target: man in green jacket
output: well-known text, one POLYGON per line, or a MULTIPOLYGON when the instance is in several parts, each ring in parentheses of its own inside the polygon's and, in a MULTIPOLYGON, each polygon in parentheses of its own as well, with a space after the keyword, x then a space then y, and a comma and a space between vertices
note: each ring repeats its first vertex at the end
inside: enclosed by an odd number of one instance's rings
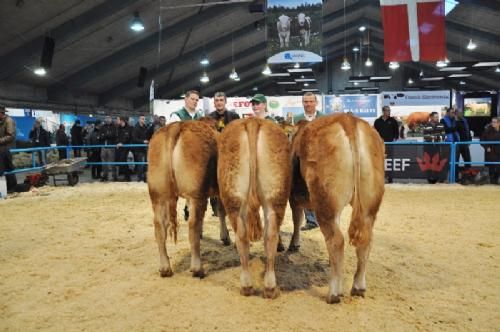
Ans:
POLYGON ((196 110, 197 105, 200 98, 199 92, 195 90, 190 90, 185 93, 185 99, 184 97, 185 106, 178 111, 171 113, 168 123, 176 122, 180 121, 197 120, 203 117, 205 115, 200 111, 196 110))

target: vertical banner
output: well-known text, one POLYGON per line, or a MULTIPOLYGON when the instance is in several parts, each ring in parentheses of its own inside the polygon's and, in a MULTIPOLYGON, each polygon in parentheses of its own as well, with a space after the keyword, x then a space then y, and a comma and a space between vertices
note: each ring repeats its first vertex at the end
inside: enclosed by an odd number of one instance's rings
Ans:
POLYGON ((322 62, 321 52, 322 44, 322 0, 267 0, 267 13, 266 17, 267 25, 267 45, 268 63, 272 64, 287 63, 316 62, 322 62))

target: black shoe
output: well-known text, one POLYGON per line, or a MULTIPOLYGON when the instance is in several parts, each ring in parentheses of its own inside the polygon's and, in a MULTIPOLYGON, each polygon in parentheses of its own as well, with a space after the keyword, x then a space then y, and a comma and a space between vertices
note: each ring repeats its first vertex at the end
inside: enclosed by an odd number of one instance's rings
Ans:
POLYGON ((317 224, 309 222, 306 222, 305 226, 301 227, 301 230, 304 231, 305 231, 317 228, 320 227, 317 224))
POLYGON ((108 180, 108 179, 104 177, 100 179, 100 182, 107 182, 108 180))

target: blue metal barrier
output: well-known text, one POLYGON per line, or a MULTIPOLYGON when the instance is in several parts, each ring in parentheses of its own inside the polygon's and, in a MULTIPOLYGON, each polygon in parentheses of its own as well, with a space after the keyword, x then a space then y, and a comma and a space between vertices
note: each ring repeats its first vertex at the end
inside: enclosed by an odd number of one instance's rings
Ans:
MULTIPOLYGON (((36 166, 35 156, 35 152, 40 151, 44 151, 66 149, 68 157, 72 149, 76 148, 85 149, 100 148, 115 149, 119 147, 116 145, 82 145, 74 146, 71 145, 67 146, 60 146, 40 147, 17 149, 10 149, 11 153, 27 152, 32 154, 32 167, 13 170, 14 171, 5 172, 5 174, 13 174, 25 172, 38 171, 43 170, 46 166, 36 166)), ((458 142, 454 143, 450 142, 429 142, 407 141, 398 141, 394 142, 385 142, 386 145, 446 145, 450 146, 450 156, 455 156, 456 154, 457 145, 482 144, 500 144, 500 141, 480 141, 458 142)), ((456 176, 455 176, 457 165, 500 165, 500 162, 472 162, 456 161, 454 157, 451 157, 449 162, 450 166, 449 170, 449 183, 456 183, 456 176)), ((86 165, 147 165, 147 162, 86 162, 86 165)), ((121 145, 120 148, 139 148, 137 147, 147 148, 148 144, 127 144, 125 145, 121 145)))

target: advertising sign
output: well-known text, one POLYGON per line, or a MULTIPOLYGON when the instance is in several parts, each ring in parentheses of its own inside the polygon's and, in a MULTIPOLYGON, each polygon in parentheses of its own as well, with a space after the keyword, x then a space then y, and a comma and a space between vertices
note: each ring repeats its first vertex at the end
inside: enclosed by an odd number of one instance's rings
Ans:
POLYGON ((449 90, 441 90, 437 91, 395 91, 383 92, 383 106, 443 106, 450 107, 451 103, 451 96, 449 90))
POLYGON ((267 53, 270 56, 267 63, 287 63, 318 62, 322 61, 321 53, 322 41, 322 0, 267 0, 267 53))
POLYGON ((449 145, 421 145, 386 145, 385 171, 387 175, 393 178, 416 179, 427 179, 433 181, 446 181, 449 169, 449 145))
POLYGON ((378 102, 378 95, 342 95, 338 96, 330 95, 325 95, 325 113, 328 114, 343 112, 346 113, 351 113, 356 116, 363 118, 374 118, 377 116, 378 102))

